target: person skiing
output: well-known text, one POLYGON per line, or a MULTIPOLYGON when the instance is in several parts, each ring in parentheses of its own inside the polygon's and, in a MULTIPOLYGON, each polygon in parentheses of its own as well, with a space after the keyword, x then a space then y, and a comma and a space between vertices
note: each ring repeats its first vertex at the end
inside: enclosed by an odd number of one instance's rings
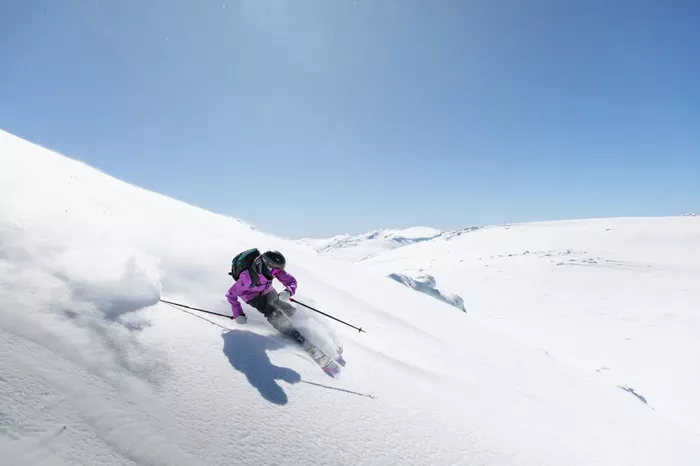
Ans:
POLYGON ((270 324, 283 334, 288 335, 292 333, 290 317, 294 314, 295 308, 288 303, 290 297, 296 293, 297 281, 292 275, 285 271, 286 261, 283 255, 277 251, 268 251, 262 254, 256 249, 243 252, 234 258, 231 274, 236 281, 227 292, 226 297, 232 308, 232 317, 239 324, 247 324, 247 317, 239 302, 239 298, 263 314, 270 324), (285 291, 278 293, 273 286, 273 281, 276 277, 285 287, 285 291), (239 271, 235 270, 237 266, 244 269, 239 271))
MULTIPOLYGON (((259 250, 254 248, 242 252, 233 259, 230 275, 234 278, 235 282, 227 292, 226 297, 231 306, 233 319, 239 324, 247 324, 247 318, 238 299, 243 301, 263 314, 269 323, 282 334, 290 337, 300 343, 316 362, 328 373, 332 375, 338 371, 337 367, 330 366, 334 359, 321 351, 295 329, 291 318, 297 310, 289 302, 290 297, 295 294, 297 287, 297 280, 285 270, 287 260, 279 251, 270 251, 260 254, 259 250), (278 280, 285 286, 285 290, 279 293, 273 288, 273 279, 278 280)), ((337 353, 342 354, 342 346, 337 353)))

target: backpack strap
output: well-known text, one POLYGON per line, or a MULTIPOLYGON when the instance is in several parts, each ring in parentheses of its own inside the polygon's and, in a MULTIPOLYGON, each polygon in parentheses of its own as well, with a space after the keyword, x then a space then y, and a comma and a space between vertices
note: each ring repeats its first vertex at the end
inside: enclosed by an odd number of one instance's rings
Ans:
POLYGON ((251 288, 257 286, 259 283, 259 274, 255 269, 256 267, 255 262, 259 259, 257 258, 256 258, 247 269, 250 276, 251 282, 251 288))

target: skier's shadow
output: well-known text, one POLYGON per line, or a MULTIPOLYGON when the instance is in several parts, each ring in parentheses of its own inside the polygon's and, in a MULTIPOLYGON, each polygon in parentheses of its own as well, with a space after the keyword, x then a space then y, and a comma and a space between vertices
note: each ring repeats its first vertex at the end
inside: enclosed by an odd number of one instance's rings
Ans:
POLYGON ((283 389, 278 385, 277 380, 281 380, 293 384, 301 381, 301 375, 290 368, 279 367, 272 364, 267 354, 267 350, 275 350, 280 348, 284 345, 272 339, 252 332, 237 330, 230 330, 222 334, 224 342, 223 352, 227 356, 232 367, 246 376, 250 384, 259 391, 262 397, 271 402, 280 405, 287 404, 288 400, 287 396, 283 389))

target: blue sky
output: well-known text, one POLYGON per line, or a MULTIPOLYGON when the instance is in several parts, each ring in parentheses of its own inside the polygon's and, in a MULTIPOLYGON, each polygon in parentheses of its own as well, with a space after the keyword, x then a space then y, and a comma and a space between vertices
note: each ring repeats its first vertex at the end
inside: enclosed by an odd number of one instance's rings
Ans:
POLYGON ((446 0, 309 0, 187 1, 161 0, 79 1, 27 0, 0 3, 0 128, 83 161, 121 179, 218 212, 241 218, 264 230, 288 236, 318 236, 421 224, 450 229, 480 224, 604 216, 671 215, 700 210, 700 1, 446 0))

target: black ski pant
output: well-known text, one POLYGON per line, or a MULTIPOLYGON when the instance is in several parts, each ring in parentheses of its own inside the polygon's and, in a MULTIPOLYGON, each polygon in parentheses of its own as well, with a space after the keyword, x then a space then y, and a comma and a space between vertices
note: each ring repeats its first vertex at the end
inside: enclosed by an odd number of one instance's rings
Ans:
POLYGON ((305 340, 293 326, 291 318, 297 310, 292 305, 279 299, 277 291, 273 289, 265 295, 258 296, 247 302, 251 306, 263 314, 270 324, 281 333, 291 337, 301 343, 305 340))

